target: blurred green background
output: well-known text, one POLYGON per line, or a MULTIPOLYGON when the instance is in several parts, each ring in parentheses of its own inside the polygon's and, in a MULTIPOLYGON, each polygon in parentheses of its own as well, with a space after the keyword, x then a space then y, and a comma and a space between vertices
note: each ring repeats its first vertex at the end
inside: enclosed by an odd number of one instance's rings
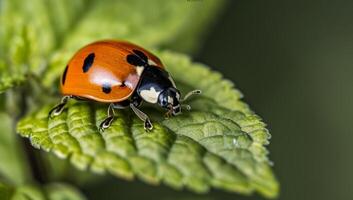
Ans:
POLYGON ((353 1, 283 1, 277 0, 259 1, 233 1, 227 8, 203 45, 201 50, 196 59, 216 68, 228 78, 232 80, 245 95, 245 100, 267 123, 273 137, 269 146, 276 174, 281 184, 281 192, 280 199, 353 199, 353 161, 352 154, 353 126, 351 122, 353 111, 353 1))

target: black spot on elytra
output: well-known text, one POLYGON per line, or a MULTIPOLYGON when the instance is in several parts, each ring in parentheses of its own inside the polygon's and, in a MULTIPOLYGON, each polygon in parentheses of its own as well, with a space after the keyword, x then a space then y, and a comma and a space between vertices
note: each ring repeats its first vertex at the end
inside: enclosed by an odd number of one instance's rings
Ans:
POLYGON ((146 63, 137 56, 133 54, 129 54, 126 59, 127 59, 127 62, 132 65, 137 66, 144 66, 146 63))
POLYGON ((95 55, 94 53, 90 53, 85 59, 82 67, 84 73, 88 72, 88 71, 92 65, 94 61, 95 55))
POLYGON ((109 94, 111 92, 111 88, 110 84, 105 83, 104 85, 103 83, 102 90, 103 92, 107 94, 109 94))
POLYGON ((141 51, 137 50, 133 50, 134 53, 147 63, 148 61, 148 57, 141 51))
POLYGON ((148 65, 148 59, 146 55, 141 51, 137 50, 131 50, 135 53, 133 54, 129 54, 126 58, 127 62, 132 65, 137 66, 144 66, 148 65))
POLYGON ((68 65, 67 65, 63 73, 62 80, 62 85, 64 85, 66 80, 67 71, 68 69, 68 65))

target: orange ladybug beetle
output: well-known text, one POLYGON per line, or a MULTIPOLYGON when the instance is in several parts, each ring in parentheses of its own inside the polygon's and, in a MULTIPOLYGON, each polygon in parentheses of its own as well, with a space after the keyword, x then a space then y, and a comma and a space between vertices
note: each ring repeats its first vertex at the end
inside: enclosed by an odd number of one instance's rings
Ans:
MULTIPOLYGON (((166 116, 176 115, 181 113, 181 103, 194 94, 200 94, 201 90, 194 90, 186 94, 182 99, 181 95, 169 73, 165 69, 159 58, 141 47, 131 43, 123 41, 104 40, 89 44, 81 49, 71 58, 62 75, 61 80, 61 93, 64 95, 60 103, 49 112, 50 117, 59 115, 63 111, 65 106, 69 99, 73 98, 79 100, 86 99, 109 104, 106 120, 100 123, 99 130, 102 131, 110 126, 114 118, 114 109, 121 109, 130 107, 133 111, 144 123, 145 130, 152 130, 153 126, 148 116, 138 108, 143 101, 153 104, 157 104, 167 110, 166 116)), ((186 105, 189 110, 190 106, 186 105)))

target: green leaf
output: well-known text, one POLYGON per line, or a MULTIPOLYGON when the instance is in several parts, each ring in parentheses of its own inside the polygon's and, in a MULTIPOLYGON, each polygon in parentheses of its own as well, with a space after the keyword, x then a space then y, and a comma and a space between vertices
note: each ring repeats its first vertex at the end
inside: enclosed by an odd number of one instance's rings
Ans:
POLYGON ((0 111, 0 161, 1 159, 0 166, 0 177, 3 177, 6 181, 17 185, 22 184, 29 179, 29 173, 26 169, 26 165, 22 151, 20 151, 18 142, 16 139, 17 136, 11 127, 13 127, 13 123, 8 114, 2 113, 0 111))
POLYGON ((85 198, 80 192, 71 186, 63 184, 57 183, 53 183, 40 187, 37 185, 31 184, 33 185, 25 185, 14 187, 0 183, 0 199, 3 200, 84 200, 85 198))
POLYGON ((142 108, 151 116, 155 126, 152 132, 145 133, 142 123, 130 110, 117 110, 117 116, 111 127, 100 134, 97 127, 106 116, 107 106, 85 102, 71 101, 64 112, 60 115, 52 119, 48 119, 48 113, 53 104, 48 105, 21 120, 18 124, 18 131, 21 135, 30 139, 34 147, 53 153, 62 159, 69 159, 72 164, 80 169, 87 169, 99 173, 109 173, 122 178, 129 179, 136 177, 148 183, 155 184, 164 183, 174 188, 180 188, 184 187, 197 192, 206 192, 212 187, 245 194, 249 194, 256 191, 269 198, 274 197, 278 194, 278 184, 271 170, 267 156, 268 150, 263 146, 269 144, 270 135, 264 124, 258 116, 253 113, 245 103, 241 101, 242 94, 235 89, 230 81, 224 80, 220 74, 201 64, 191 62, 189 58, 180 54, 166 51, 157 53, 165 64, 175 79, 183 94, 189 90, 197 88, 203 91, 202 95, 194 98, 189 102, 193 109, 189 112, 186 111, 181 115, 168 119, 163 119, 163 112, 155 108, 147 107, 142 108))
POLYGON ((111 38, 129 40, 145 46, 159 46, 172 43, 177 38, 183 38, 183 32, 187 34, 187 40, 180 39, 177 43, 184 44, 196 41, 199 36, 198 32, 204 30, 208 20, 216 13, 223 4, 223 0, 205 0, 200 4, 189 3, 188 1, 177 1, 151 0, 147 3, 136 0, 125 1, 105 0, 98 1, 88 0, 54 0, 50 1, 42 0, 25 1, 17 0, 1 0, 0 5, 0 57, 0 93, 11 87, 15 86, 26 80, 27 74, 35 74, 40 75, 49 68, 43 79, 45 85, 50 86, 70 57, 82 46, 95 40, 111 38), (195 13, 203 13, 204 17, 196 18, 195 13))

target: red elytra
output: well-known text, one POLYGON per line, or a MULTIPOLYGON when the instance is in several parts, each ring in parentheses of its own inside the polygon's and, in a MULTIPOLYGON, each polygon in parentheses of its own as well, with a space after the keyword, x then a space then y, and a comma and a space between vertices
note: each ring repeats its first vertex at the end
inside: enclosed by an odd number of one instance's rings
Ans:
POLYGON ((107 40, 105 41, 98 41, 81 48, 70 60, 61 78, 61 92, 65 95, 72 95, 86 98, 101 102, 120 102, 130 97, 134 91, 140 79, 140 75, 135 66, 127 61, 129 55, 137 55, 133 52, 139 51, 146 55, 149 62, 154 64, 157 67, 164 68, 164 67, 160 60, 154 55, 141 47, 128 42, 120 41, 107 40))
POLYGON ((153 127, 149 117, 138 108, 143 101, 153 104, 156 104, 167 110, 166 116, 176 115, 181 113, 181 103, 193 94, 201 94, 200 90, 191 91, 182 98, 180 93, 171 77, 160 60, 154 55, 143 48, 131 43, 123 41, 104 40, 92 43, 80 49, 71 59, 67 65, 61 78, 61 91, 64 96, 59 104, 50 111, 49 116, 58 116, 64 109, 65 105, 70 98, 81 99, 87 99, 106 103, 110 103, 107 118, 100 124, 99 129, 102 131, 110 126, 114 118, 114 109, 120 109, 130 107, 134 112, 144 123, 145 130, 151 130, 153 127))

